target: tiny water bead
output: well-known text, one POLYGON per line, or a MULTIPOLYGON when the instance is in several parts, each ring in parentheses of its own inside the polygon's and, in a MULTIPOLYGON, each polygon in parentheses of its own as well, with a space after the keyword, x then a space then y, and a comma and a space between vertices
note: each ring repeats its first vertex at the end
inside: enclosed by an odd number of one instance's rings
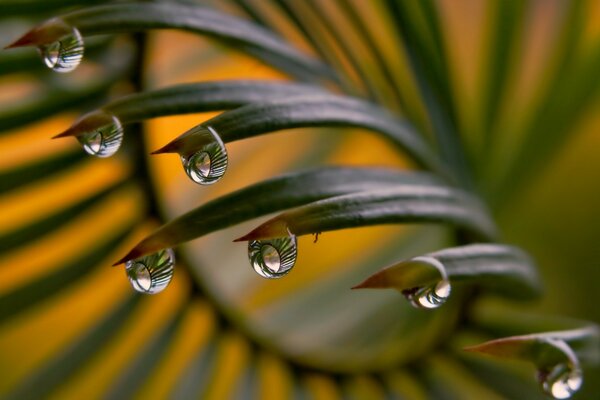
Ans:
POLYGON ((84 51, 84 44, 83 39, 79 31, 73 27, 70 32, 52 43, 41 45, 38 48, 42 58, 47 67, 57 72, 64 73, 73 71, 80 63, 83 57, 84 51))
POLYGON ((116 153, 122 144, 124 133, 122 125, 117 116, 105 114, 106 123, 94 129, 76 136, 83 148, 88 154, 103 158, 111 156, 116 153))
POLYGON ((174 273, 175 258, 174 253, 171 249, 165 249, 156 253, 126 262, 126 274, 133 288, 140 293, 151 294, 155 294, 160 292, 166 288, 171 281, 174 273))
POLYGON ((579 367, 571 365, 567 363, 561 363, 549 369, 538 371, 538 379, 544 392, 556 399, 568 399, 581 388, 583 381, 583 375, 582 371, 579 367))
POLYGON ((402 292, 404 295, 415 308, 422 308, 433 309, 438 307, 445 303, 448 298, 449 298, 451 290, 451 285, 447 280, 443 280, 432 285, 421 287, 413 288, 402 292))
POLYGON ((264 240, 256 240, 248 242, 248 252, 250 261, 255 271, 262 277, 272 279, 279 278, 285 275, 291 270, 295 263, 297 258, 297 240, 295 236, 291 234, 287 237, 264 240))
POLYGON ((204 145, 199 151, 188 155, 182 155, 181 158, 186 174, 195 182, 202 185, 209 185, 218 181, 224 174, 227 168, 228 162, 227 152, 223 142, 215 130, 211 127, 199 126, 195 134, 203 136, 209 143, 204 145))
POLYGON ((434 309, 439 307, 447 301, 451 293, 451 286, 444 266, 437 259, 430 257, 416 257, 411 261, 420 262, 434 267, 439 271, 441 278, 439 281, 428 285, 411 288, 402 291, 402 293, 407 299, 413 307, 417 308, 434 309))

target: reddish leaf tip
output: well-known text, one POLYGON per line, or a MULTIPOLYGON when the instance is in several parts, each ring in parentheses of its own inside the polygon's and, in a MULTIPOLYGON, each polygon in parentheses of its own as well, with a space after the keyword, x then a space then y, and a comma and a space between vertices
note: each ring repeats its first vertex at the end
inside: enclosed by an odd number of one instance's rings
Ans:
POLYGON ((21 47, 29 46, 34 44, 30 33, 27 33, 15 41, 8 45, 3 48, 4 50, 9 49, 21 47))
POLYGON ((161 148, 151 152, 150 154, 153 155, 169 153, 171 153, 172 152, 167 149, 168 146, 165 146, 161 148))
POLYGON ((72 127, 52 137, 52 139, 57 139, 72 136, 76 136, 76 134, 72 128, 72 127))

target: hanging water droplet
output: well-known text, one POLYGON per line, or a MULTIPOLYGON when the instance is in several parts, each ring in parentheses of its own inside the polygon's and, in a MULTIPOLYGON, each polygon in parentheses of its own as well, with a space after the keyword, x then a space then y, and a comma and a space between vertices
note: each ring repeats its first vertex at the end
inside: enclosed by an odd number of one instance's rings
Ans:
POLYGON ((439 307, 446 302, 450 295, 451 289, 451 284, 447 280, 443 280, 431 285, 409 289, 402 291, 403 295, 407 298, 412 305, 417 308, 424 308, 431 309, 439 307))
POLYGON ((116 153, 120 147, 123 140, 123 128, 120 121, 116 116, 103 113, 94 116, 99 120, 103 120, 102 125, 82 134, 77 135, 78 140, 88 154, 103 158, 111 156, 116 153))
POLYGON ((139 292, 149 294, 159 293, 166 288, 172 279, 174 272, 175 257, 174 252, 170 249, 165 249, 156 253, 126 262, 126 273, 129 280, 134 289, 139 292))
POLYGON ((451 286, 444 265, 439 261, 432 257, 424 257, 416 257, 411 260, 411 262, 417 262, 430 267, 434 267, 438 270, 441 279, 429 285, 419 286, 402 291, 402 294, 406 297, 410 304, 416 308, 421 308, 432 309, 437 308, 444 304, 450 296, 451 292, 451 286))
POLYGON ((569 399, 573 394, 579 390, 583 382, 583 375, 582 371, 579 367, 573 366, 567 363, 561 363, 549 369, 538 371, 538 379, 544 392, 556 399, 569 399))
POLYGON ((218 181, 224 174, 227 168, 228 161, 227 152, 223 142, 215 130, 211 127, 198 126, 196 131, 189 132, 208 142, 197 152, 187 155, 182 155, 181 157, 184 169, 187 175, 195 182, 202 185, 209 185, 218 181))
POLYGON ((256 240, 248 242, 248 252, 250 261, 255 271, 263 277, 272 279, 281 277, 285 275, 291 270, 295 263, 297 258, 297 240, 295 236, 291 234, 287 237, 264 240, 256 240))
POLYGON ((83 39, 79 31, 73 27, 70 33, 53 42, 48 44, 40 45, 38 49, 46 66, 56 72, 65 73, 72 71, 79 65, 83 57, 84 51, 84 44, 83 39))

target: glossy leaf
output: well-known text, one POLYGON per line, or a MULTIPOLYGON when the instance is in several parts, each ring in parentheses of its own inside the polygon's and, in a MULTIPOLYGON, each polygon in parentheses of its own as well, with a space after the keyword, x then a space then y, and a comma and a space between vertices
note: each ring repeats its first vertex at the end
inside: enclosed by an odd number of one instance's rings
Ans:
MULTIPOLYGON (((407 122, 398 119, 385 110, 371 104, 353 98, 329 95, 312 95, 310 96, 301 96, 252 104, 226 112, 203 123, 203 125, 212 127, 220 136, 225 143, 283 129, 317 126, 337 126, 366 128, 380 133, 394 145, 408 153, 418 163, 446 177, 449 173, 428 145, 412 128, 407 122)), ((201 135, 194 135, 191 129, 153 154, 176 152, 190 153, 201 147, 204 143, 201 135)))
POLYGON ((442 264, 451 283, 460 282, 477 284, 488 290, 496 291, 512 297, 523 298, 531 298, 539 294, 539 278, 531 259, 524 253, 515 247, 495 244, 473 244, 464 246, 448 248, 394 264, 374 274, 354 288, 393 288, 401 291, 434 282, 439 279, 439 272, 423 261, 424 258, 433 258, 442 264))
POLYGON ((438 179, 423 173, 404 173, 386 169, 329 167, 289 174, 253 185, 207 203, 167 223, 136 246, 116 264, 151 253, 160 249, 177 245, 229 226, 276 211, 310 203, 321 199, 352 192, 364 192, 378 188, 408 184, 434 185, 438 179))
MULTIPOLYGON (((323 93, 323 89, 310 85, 269 81, 241 80, 231 80, 177 85, 161 89, 137 93, 121 98, 104 105, 101 109, 118 118, 121 123, 130 123, 163 116, 231 109, 250 103, 258 102, 302 94, 323 93)), ((86 131, 91 120, 85 116, 71 127, 55 137, 71 136, 86 131)), ((87 115, 93 115, 93 111, 87 115)))
POLYGON ((468 351, 481 353, 500 357, 511 358, 533 362, 540 367, 563 361, 565 356, 564 351, 552 344, 556 341, 567 343, 577 354, 578 350, 591 363, 600 363, 600 331, 597 326, 589 326, 583 328, 571 330, 539 333, 507 337, 490 341, 477 345, 464 348, 468 351))
POLYGON ((266 222, 236 241, 245 241, 288 236, 288 231, 297 236, 332 230, 381 224, 421 222, 436 222, 447 223, 466 228, 482 238, 491 240, 495 235, 495 228, 486 211, 477 200, 462 191, 439 185, 424 186, 407 184, 394 188, 378 189, 338 196, 312 203, 280 215, 266 222))

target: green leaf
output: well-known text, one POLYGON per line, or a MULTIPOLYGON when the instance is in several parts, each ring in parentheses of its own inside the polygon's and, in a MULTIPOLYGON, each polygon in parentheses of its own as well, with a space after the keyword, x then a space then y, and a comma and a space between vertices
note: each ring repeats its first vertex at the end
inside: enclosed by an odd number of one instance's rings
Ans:
POLYGON ((328 167, 285 175, 255 184, 207 203, 175 219, 164 225, 137 245, 123 258, 117 264, 152 253, 164 248, 173 246, 244 221, 278 211, 313 202, 325 198, 351 192, 366 191, 378 188, 407 184, 434 185, 438 179, 423 173, 404 173, 387 169, 328 167))
POLYGON ((103 238, 103 241, 91 249, 79 258, 65 263, 60 269, 51 272, 29 282, 25 285, 0 295, 0 323, 32 307, 64 290, 93 271, 94 267, 98 266, 106 258, 106 254, 117 246, 135 229, 132 223, 122 230, 114 232, 114 236, 103 238))
POLYGON ((281 237, 286 237, 290 233, 298 236, 348 228, 381 224, 423 222, 444 222, 463 227, 486 241, 495 237, 495 226, 484 208, 477 200, 463 191, 440 185, 417 185, 405 184, 394 188, 376 189, 366 192, 358 192, 318 201, 282 214, 266 222, 236 241, 245 241, 281 237))
POLYGON ((576 354, 578 353, 590 363, 598 363, 600 359, 600 354, 598 350, 600 345, 600 331, 597 326, 588 326, 583 328, 571 330, 539 333, 507 337, 486 342, 478 345, 465 348, 464 350, 496 356, 534 362, 539 367, 545 367, 551 364, 563 362, 569 351, 562 346, 557 346, 556 342, 566 343, 576 354))
POLYGON ((388 0, 386 4, 390 12, 396 21, 396 26, 404 45, 414 75, 421 92, 422 97, 430 118, 440 154, 443 160, 455 169, 460 179, 460 183, 470 188, 472 177, 458 131, 458 126, 447 61, 442 42, 438 17, 430 0, 415 2, 388 0))
MULTIPOLYGON (((313 76, 329 77, 331 73, 323 64, 288 45, 269 31, 251 23, 204 7, 171 3, 139 3, 115 4, 92 7, 64 15, 60 19, 69 26, 76 27, 83 36, 103 34, 145 31, 151 29, 179 29, 207 35, 227 42, 233 46, 251 51, 265 52, 313 76)), ((33 29, 11 45, 11 47, 34 45, 48 41, 48 32, 54 22, 51 20, 33 29)))
MULTIPOLYGON (((137 93, 113 101, 105 105, 100 109, 117 117, 121 123, 128 123, 142 121, 146 119, 164 116, 220 110, 232 109, 249 103, 258 102, 297 95, 320 94, 324 93, 323 89, 311 85, 270 81, 242 80, 231 80, 175 85, 166 88, 137 93)), ((94 111, 79 119, 72 127, 54 137, 62 137, 75 135, 88 131, 93 122, 94 111)))
POLYGON ((519 249, 511 246, 495 244, 472 244, 469 245, 445 249, 400 262, 377 272, 354 288, 393 288, 401 291, 435 282, 440 279, 440 272, 425 260, 430 258, 438 261, 443 267, 451 283, 460 282, 468 282, 483 286, 487 290, 495 291, 511 297, 528 299, 540 294, 539 279, 532 261, 526 254, 519 249))
MULTIPOLYGON (((316 126, 341 126, 366 128, 380 133, 394 145, 406 151, 419 164, 444 176, 449 176, 448 169, 443 166, 437 156, 428 145, 413 129, 407 122, 398 119, 383 109, 371 104, 353 98, 330 95, 313 95, 309 96, 299 96, 247 105, 224 113, 201 124, 212 127, 225 143, 283 129, 316 126)), ((198 131, 201 125, 186 132, 153 154, 174 152, 190 154, 199 149, 205 144, 205 135, 198 131)))

